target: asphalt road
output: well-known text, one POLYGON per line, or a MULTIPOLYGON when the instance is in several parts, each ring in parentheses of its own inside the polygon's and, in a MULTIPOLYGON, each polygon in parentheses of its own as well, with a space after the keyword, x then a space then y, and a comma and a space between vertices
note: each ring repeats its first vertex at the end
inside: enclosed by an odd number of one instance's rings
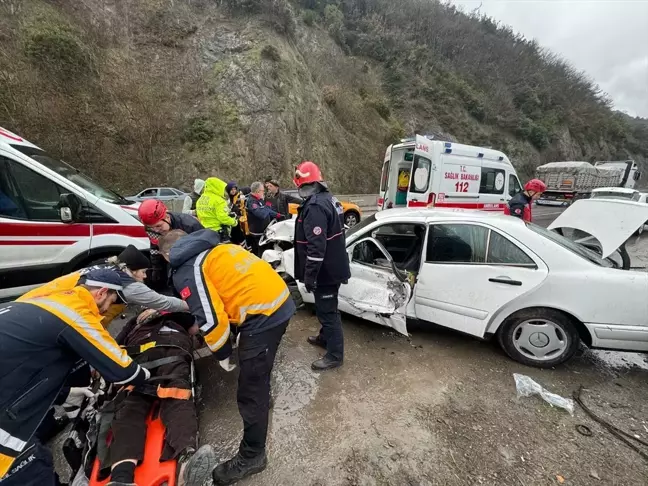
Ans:
POLYGON ((532 209, 533 222, 541 226, 546 227, 560 214, 564 211, 565 208, 554 206, 539 206, 535 205, 532 209))

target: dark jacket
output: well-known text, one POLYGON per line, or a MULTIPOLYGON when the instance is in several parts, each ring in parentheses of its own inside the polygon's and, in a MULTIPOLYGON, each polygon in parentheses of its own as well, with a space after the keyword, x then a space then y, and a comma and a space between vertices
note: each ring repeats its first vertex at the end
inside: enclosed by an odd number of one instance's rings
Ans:
POLYGON ((300 205, 303 202, 302 199, 297 197, 285 194, 279 190, 276 195, 272 196, 266 195, 265 201, 266 205, 270 207, 275 211, 285 217, 290 218, 289 208, 289 204, 291 203, 300 205))
POLYGON ((349 261, 345 245, 345 236, 343 222, 343 209, 340 203, 329 191, 322 188, 320 192, 308 197, 299 208, 295 230, 295 278, 304 283, 323 285, 336 285, 347 281, 350 277, 349 261))
MULTIPOLYGON (((13 302, 0 305, 0 387, 2 391, 0 401, 0 454, 15 458, 22 452, 62 388, 68 375, 80 360, 84 360, 100 372, 107 382, 141 384, 145 379, 145 373, 116 343, 101 325, 101 316, 90 293, 82 287, 75 288, 20 302, 13 302)), ((0 477, 4 475, 9 466, 4 460, 0 468, 0 477)))
POLYGON ((504 212, 505 214, 517 217, 527 222, 532 222, 531 205, 532 199, 529 195, 528 197, 524 192, 520 192, 513 197, 509 202, 504 212))
POLYGON ((253 235, 258 236, 263 235, 264 232, 269 223, 274 219, 278 217, 278 213, 269 206, 266 205, 264 200, 261 200, 250 194, 246 199, 247 220, 249 227, 249 232, 253 235))
POLYGON ((220 244, 218 233, 208 230, 204 230, 181 239, 171 248, 170 263, 173 269, 173 285, 187 303, 199 326, 207 344, 219 360, 227 358, 233 352, 229 337, 231 324, 250 334, 261 332, 286 322, 295 313, 295 306, 286 283, 270 265, 245 250, 240 245, 220 244))
MULTIPOLYGON (((147 284, 154 289, 162 289, 166 287, 168 283, 168 273, 166 260, 159 254, 158 241, 161 235, 148 231, 149 238, 151 243, 151 268, 148 273, 147 284)), ((180 229, 189 234, 204 228, 197 218, 188 214, 169 212, 168 214, 171 230, 180 229)))
POLYGON ((201 195, 196 193, 197 192, 193 192, 189 195, 190 197, 192 202, 191 206, 191 210, 195 210, 196 208, 196 204, 201 195))

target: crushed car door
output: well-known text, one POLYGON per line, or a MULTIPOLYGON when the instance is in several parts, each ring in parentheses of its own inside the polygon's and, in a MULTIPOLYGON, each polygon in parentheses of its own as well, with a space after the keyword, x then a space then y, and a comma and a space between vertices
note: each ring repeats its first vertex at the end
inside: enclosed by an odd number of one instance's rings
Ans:
POLYGON ((339 310, 393 329, 407 336, 406 319, 406 308, 411 296, 411 287, 407 281, 407 276, 395 266, 392 259, 382 245, 373 238, 365 238, 349 247, 348 251, 350 260, 351 276, 348 283, 340 287, 339 296, 339 310))

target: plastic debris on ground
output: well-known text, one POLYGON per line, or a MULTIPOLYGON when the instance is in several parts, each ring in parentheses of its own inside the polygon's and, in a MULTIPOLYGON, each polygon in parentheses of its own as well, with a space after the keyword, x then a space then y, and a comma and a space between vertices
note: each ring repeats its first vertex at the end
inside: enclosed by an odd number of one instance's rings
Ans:
POLYGON ((573 400, 565 398, 550 392, 544 388, 528 376, 514 373, 514 377, 518 397, 528 397, 535 394, 540 395, 542 399, 549 403, 550 405, 565 409, 567 411, 573 416, 574 412, 574 404, 573 400))

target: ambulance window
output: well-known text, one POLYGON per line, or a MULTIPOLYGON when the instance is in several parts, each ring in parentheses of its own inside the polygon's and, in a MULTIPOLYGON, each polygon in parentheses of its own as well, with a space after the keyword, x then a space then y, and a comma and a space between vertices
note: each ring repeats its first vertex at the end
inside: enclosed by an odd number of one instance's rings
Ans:
POLYGON ((417 193, 423 193, 427 192, 429 184, 429 179, 431 166, 431 162, 429 159, 416 155, 414 159, 412 171, 413 177, 411 177, 410 188, 410 192, 417 193))
POLYGON ((57 208, 61 193, 66 192, 61 187, 47 178, 24 166, 11 160, 7 160, 8 165, 27 213, 27 219, 39 221, 56 221, 60 222, 60 215, 57 208))
POLYGON ((522 191, 522 189, 518 179, 514 174, 510 174, 509 177, 509 195, 512 197, 522 191))
POLYGON ((0 216, 11 218, 26 219, 26 214, 16 186, 12 178, 10 177, 8 163, 7 159, 0 157, 0 216))
POLYGON ((482 194, 504 194, 505 178, 505 170, 483 167, 482 166, 479 192, 482 194))

